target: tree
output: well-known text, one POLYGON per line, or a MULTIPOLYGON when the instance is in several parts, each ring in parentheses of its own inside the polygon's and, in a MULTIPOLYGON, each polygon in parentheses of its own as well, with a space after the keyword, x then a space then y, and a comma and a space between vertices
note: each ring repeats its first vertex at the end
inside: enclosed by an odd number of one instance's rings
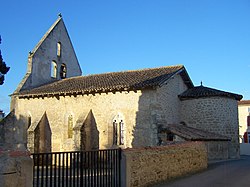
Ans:
MULTIPOLYGON (((1 86, 4 82, 4 75, 9 71, 10 67, 7 67, 5 61, 4 63, 1 53, 1 49, 0 51, 0 84, 1 86)), ((1 43, 1 35, 0 37, 0 45, 1 43)))

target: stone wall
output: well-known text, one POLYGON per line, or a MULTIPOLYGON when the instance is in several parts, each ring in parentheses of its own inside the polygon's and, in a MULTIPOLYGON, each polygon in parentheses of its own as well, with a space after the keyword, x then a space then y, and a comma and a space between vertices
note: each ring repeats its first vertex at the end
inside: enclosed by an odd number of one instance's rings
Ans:
POLYGON ((123 150, 122 155, 122 170, 127 169, 122 174, 122 186, 131 187, 138 187, 149 186, 178 177, 192 173, 200 171, 207 168, 207 155, 206 148, 204 144, 200 142, 187 142, 184 143, 166 146, 135 149, 135 148, 123 150))
MULTIPOLYGON (((37 125, 46 111, 52 134, 52 151, 64 151, 77 150, 81 147, 81 143, 75 140, 77 134, 74 134, 72 138, 69 138, 68 133, 68 119, 71 115, 73 119, 73 129, 78 125, 76 130, 80 131, 82 127, 85 123, 90 110, 92 110, 94 121, 95 121, 99 135, 99 140, 98 144, 100 149, 109 148, 112 146, 112 140, 113 118, 119 114, 124 116, 125 130, 125 147, 131 147, 135 141, 139 144, 138 141, 133 139, 135 124, 139 122, 144 124, 146 129, 149 126, 147 121, 142 119, 137 119, 136 115, 138 111, 138 107, 139 99, 142 94, 141 92, 128 92, 130 93, 122 92, 123 93, 117 92, 115 93, 105 93, 93 95, 88 95, 68 96, 56 98, 57 97, 26 99, 19 99, 17 103, 16 112, 16 116, 26 116, 26 118, 31 117, 31 124, 30 128, 37 125)), ((150 140, 148 140, 144 143, 150 144, 150 140)), ((28 122, 24 120, 23 127, 27 126, 24 122, 28 122)), ((147 107, 146 102, 144 107, 147 107)), ((78 135, 82 134, 79 131, 78 135)), ((147 92, 146 95, 151 93, 147 92)), ((136 133, 140 134, 137 130, 136 133)), ((145 115, 145 111, 142 111, 145 115)))
MULTIPOLYGON (((125 144, 121 147, 155 146, 158 142, 158 126, 161 122, 174 123, 179 121, 178 111, 180 102, 177 96, 177 94, 182 92, 185 87, 182 79, 177 75, 166 84, 155 90, 130 91, 101 93, 96 94, 52 97, 21 99, 16 99, 15 116, 24 116, 23 127, 28 128, 28 119, 30 116, 31 124, 28 131, 34 131, 45 112, 46 112, 52 135, 52 151, 62 151, 77 150, 82 146, 81 142, 81 134, 89 132, 88 126, 94 126, 95 134, 99 136, 99 141, 94 144, 98 144, 100 149, 109 148, 113 147, 113 121, 115 117, 123 118, 125 130, 125 144), (72 117, 73 125, 73 137, 69 139, 68 132, 68 121, 70 115, 72 117), (91 110, 92 115, 91 120, 86 119, 91 110)), ((87 147, 93 147, 91 144, 87 147)))
POLYGON ((24 145, 24 127, 20 124, 23 120, 21 116, 16 119, 13 111, 5 117, 0 123, 0 187, 10 187, 14 186, 25 187, 31 187, 33 179, 33 162, 28 151, 26 149, 24 145))
POLYGON ((42 85, 46 83, 52 82, 60 79, 60 69, 62 64, 65 64, 67 69, 67 77, 80 76, 82 73, 74 50, 67 31, 62 18, 58 18, 58 19, 45 34, 30 54, 29 53, 28 62, 27 73, 21 82, 18 86, 17 90, 30 88, 42 85), (51 78, 51 63, 52 61, 56 62, 57 66, 57 78, 51 78), (61 45, 61 54, 59 57, 57 54, 57 45, 59 42, 61 45))
POLYGON ((3 187, 16 187, 14 186, 23 187, 32 187, 33 185, 33 160, 29 157, 29 152, 25 151, 11 150, 7 150, 1 147, 0 148, 0 186, 3 187))
POLYGON ((238 112, 237 101, 234 99, 223 97, 210 97, 208 98, 203 98, 186 100, 182 101, 181 110, 181 120, 185 122, 189 126, 196 128, 202 129, 230 137, 232 139, 229 145, 229 158, 239 158, 239 145, 238 112))
MULTIPOLYGON (((179 124, 180 122, 180 110, 181 102, 178 97, 178 95, 185 91, 187 87, 184 83, 181 77, 179 75, 173 77, 163 86, 157 89, 156 95, 157 99, 157 102, 153 103, 155 104, 151 106, 151 113, 153 121, 152 122, 158 129, 165 128, 169 124, 179 124)), ((158 138, 160 138, 159 134, 157 134, 158 138)))
POLYGON ((240 146, 240 155, 250 155, 250 144, 248 143, 241 143, 240 146))
POLYGON ((205 142, 204 142, 206 146, 207 150, 208 158, 208 160, 224 160, 229 158, 229 146, 230 142, 226 141, 207 141, 205 142))

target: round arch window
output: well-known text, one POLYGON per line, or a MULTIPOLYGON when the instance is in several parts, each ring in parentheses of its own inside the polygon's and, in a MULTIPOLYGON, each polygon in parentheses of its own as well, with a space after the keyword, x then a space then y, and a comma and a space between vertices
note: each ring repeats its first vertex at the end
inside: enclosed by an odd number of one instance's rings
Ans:
POLYGON ((67 69, 65 64, 62 64, 60 70, 60 75, 61 79, 67 78, 66 77, 67 73, 67 69))

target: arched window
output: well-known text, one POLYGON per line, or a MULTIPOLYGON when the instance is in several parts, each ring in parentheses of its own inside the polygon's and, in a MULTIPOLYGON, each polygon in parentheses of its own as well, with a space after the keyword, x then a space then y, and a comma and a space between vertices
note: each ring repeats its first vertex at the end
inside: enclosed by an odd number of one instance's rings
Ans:
POLYGON ((59 41, 57 44, 57 56, 60 57, 61 57, 61 43, 59 41))
POLYGON ((72 138, 73 136, 73 117, 74 116, 70 115, 68 117, 68 138, 72 138))
POLYGON ((56 78, 57 76, 57 63, 54 61, 52 61, 51 64, 51 76, 52 78, 56 78))
POLYGON ((61 79, 67 78, 66 77, 67 73, 67 69, 65 64, 62 64, 60 70, 60 75, 61 79))
POLYGON ((118 115, 114 118, 113 123, 113 145, 124 145, 125 133, 124 121, 121 116, 122 115, 118 115))

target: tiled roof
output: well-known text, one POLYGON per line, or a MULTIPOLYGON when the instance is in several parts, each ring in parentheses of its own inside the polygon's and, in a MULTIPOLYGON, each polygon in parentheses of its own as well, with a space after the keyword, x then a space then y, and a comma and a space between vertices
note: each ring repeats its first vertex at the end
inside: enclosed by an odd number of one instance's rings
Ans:
POLYGON ((167 80, 179 72, 189 88, 193 86, 193 85, 183 65, 178 65, 176 66, 169 66, 157 68, 146 69, 131 71, 108 73, 92 75, 69 78, 58 81, 36 88, 29 90, 25 90, 18 93, 19 97, 47 96, 54 95, 77 94, 84 94, 93 93, 121 91, 126 90, 138 90, 148 88, 153 88, 162 84, 167 80))
POLYGON ((250 100, 241 100, 243 101, 239 101, 238 104, 239 105, 250 105, 250 100))
POLYGON ((241 100, 243 97, 244 96, 232 93, 219 90, 211 88, 206 87, 201 85, 201 86, 194 87, 187 90, 181 94, 180 93, 179 97, 181 100, 188 99, 196 98, 207 97, 219 96, 224 97, 228 97, 233 98, 237 100, 241 100))
MULTIPOLYGON (((187 140, 196 141, 227 141, 231 140, 230 138, 216 133, 209 132, 204 130, 198 129, 184 125, 180 124, 170 124, 172 125, 168 125, 168 126, 165 130, 165 131, 170 132, 183 138, 187 140)), ((163 131, 164 133, 164 130, 163 131)))

